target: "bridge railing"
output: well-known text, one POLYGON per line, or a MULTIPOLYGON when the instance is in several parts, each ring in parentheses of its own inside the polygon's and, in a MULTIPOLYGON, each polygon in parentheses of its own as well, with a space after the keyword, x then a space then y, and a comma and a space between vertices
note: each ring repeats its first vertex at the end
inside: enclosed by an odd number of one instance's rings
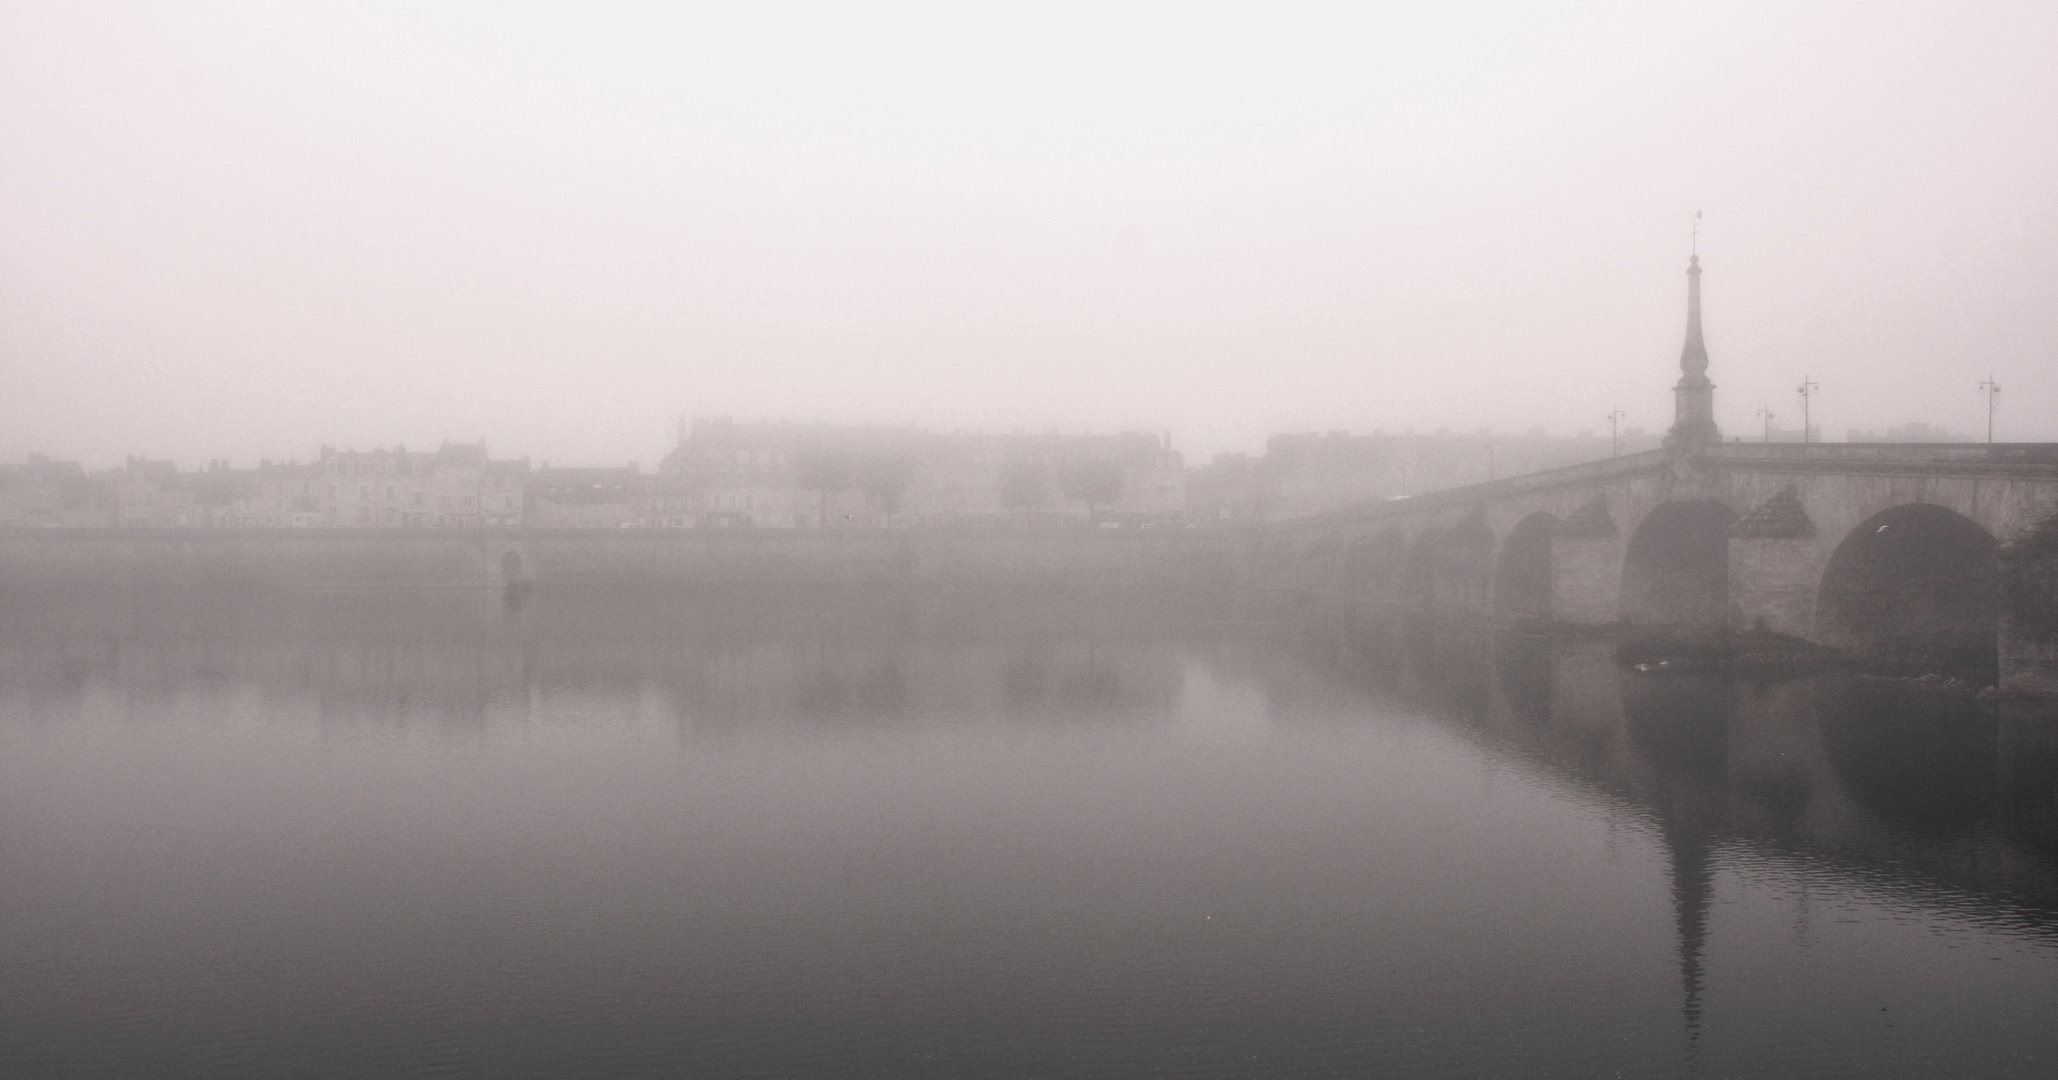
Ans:
POLYGON ((1823 472, 2049 478, 2058 475, 2058 444, 2038 443, 1985 444, 1892 444, 1846 443, 1842 444, 1724 443, 1700 448, 1695 455, 1698 463, 1718 469, 1733 468, 1796 473, 1823 472))
MULTIPOLYGON (((1885 443, 1732 443, 1712 444, 1694 449, 1689 460, 1696 466, 1796 472, 1836 472, 2058 478, 2058 443, 1939 444, 1885 443)), ((1604 482, 1661 468, 1670 459, 1671 451, 1655 450, 1445 489, 1354 504, 1311 515, 1267 523, 1267 531, 1314 529, 1378 519, 1392 515, 1604 482)))
POLYGON ((1668 458, 1668 451, 1654 450, 1418 494, 1354 504, 1316 514, 1267 523, 1267 530, 1318 529, 1405 513, 1564 488, 1588 485, 1661 469, 1668 458))

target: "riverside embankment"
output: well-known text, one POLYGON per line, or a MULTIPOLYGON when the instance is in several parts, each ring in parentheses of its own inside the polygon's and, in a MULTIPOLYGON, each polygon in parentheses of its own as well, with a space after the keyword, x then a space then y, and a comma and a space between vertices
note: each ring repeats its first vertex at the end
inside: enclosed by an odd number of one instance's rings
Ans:
POLYGON ((312 588, 503 588, 516 582, 533 589, 628 589, 738 585, 903 583, 990 583, 1191 588, 1229 585, 1235 575, 1234 540, 1226 535, 1196 530, 964 529, 784 531, 760 530, 381 530, 0 530, 0 593, 27 595, 55 589, 312 588))

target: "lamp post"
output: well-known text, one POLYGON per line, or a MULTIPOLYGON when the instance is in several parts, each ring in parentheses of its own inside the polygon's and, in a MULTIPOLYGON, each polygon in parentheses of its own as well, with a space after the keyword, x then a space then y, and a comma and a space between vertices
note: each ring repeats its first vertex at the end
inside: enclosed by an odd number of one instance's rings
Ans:
POLYGON ((1619 422, 1625 415, 1619 406, 1612 409, 1607 415, 1610 422, 1611 438, 1611 456, 1620 456, 1620 445, 1619 422))
POLYGON ((1773 411, 1767 406, 1760 406, 1757 410, 1757 414, 1761 419, 1763 426, 1763 441, 1770 444, 1770 423, 1774 416, 1773 411))
POLYGON ((1998 394, 2002 389, 1990 374, 1989 378, 1981 383, 1979 387, 1988 397, 1987 441, 1990 446, 1994 440, 1994 416, 1998 394))
POLYGON ((1812 441, 1811 411, 1810 407, 1813 392, 1819 390, 1819 384, 1805 375, 1798 389, 1802 401, 1804 412, 1804 419, 1803 440, 1804 444, 1812 441))

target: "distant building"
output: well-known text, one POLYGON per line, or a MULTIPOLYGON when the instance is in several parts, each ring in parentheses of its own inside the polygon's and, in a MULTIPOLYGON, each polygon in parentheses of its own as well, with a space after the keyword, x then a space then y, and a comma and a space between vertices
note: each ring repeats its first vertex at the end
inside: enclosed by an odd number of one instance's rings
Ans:
POLYGON ((324 446, 317 461, 321 479, 317 487, 318 524, 324 527, 420 527, 439 523, 436 509, 435 454, 409 453, 406 448, 340 451, 324 446))
POLYGON ((691 528, 699 524, 698 518, 705 503, 705 494, 697 484, 685 478, 660 474, 645 476, 639 524, 645 527, 670 528, 691 528))
POLYGON ((625 468, 543 468, 529 477, 527 524, 537 528, 612 528, 637 527, 645 522, 648 478, 633 466, 625 468))
POLYGON ((190 496, 193 518, 189 526, 212 528, 247 527, 251 524, 244 520, 247 506, 262 489, 254 471, 232 469, 227 461, 211 462, 200 472, 177 475, 177 484, 190 496))
POLYGON ((234 487, 232 524, 241 527, 268 528, 311 528, 323 523, 322 491, 326 490, 324 469, 320 465, 264 462, 244 475, 246 479, 234 487))
POLYGON ((79 463, 51 461, 46 455, 31 454, 23 465, 0 465, 0 527, 62 528, 107 527, 116 521, 116 502, 113 484, 89 477, 79 463))
POLYGON ((1186 509, 1183 459, 1164 436, 1144 433, 1103 435, 928 433, 909 426, 809 425, 704 419, 682 428, 677 447, 660 465, 660 476, 680 483, 680 507, 696 492, 701 502, 695 524, 706 527, 836 528, 1100 522, 1123 526, 1178 521, 1186 509))
POLYGON ((628 467, 532 469, 528 460, 492 460, 484 443, 445 443, 431 453, 399 447, 347 451, 324 445, 311 463, 262 461, 255 469, 234 469, 224 460, 184 474, 171 462, 131 457, 120 468, 90 477, 77 465, 33 456, 26 465, 0 467, 0 526, 52 525, 148 528, 868 528, 950 525, 1094 524, 1136 526, 1176 523, 1184 518, 1186 477, 1182 458, 1163 435, 1133 432, 1116 435, 930 434, 911 427, 798 425, 705 420, 680 430, 679 443, 655 474, 628 467))
POLYGON ((444 443, 435 453, 417 453, 401 448, 351 452, 322 447, 311 486, 316 525, 328 527, 511 528, 523 525, 528 460, 494 461, 488 457, 484 441, 473 444, 444 443))
POLYGON ((108 474, 114 488, 116 504, 116 524, 125 528, 167 528, 203 526, 207 523, 190 488, 184 483, 173 462, 152 460, 130 455, 120 469, 108 474))
MULTIPOLYGON (((528 459, 486 460, 478 474, 479 525, 488 528, 519 528, 525 524, 526 506, 526 492, 531 472, 528 459)), ((484 457, 484 442, 479 444, 480 456, 484 457)))
POLYGON ((849 455, 851 439, 824 434, 831 429, 814 428, 812 437, 795 433, 807 430, 784 424, 738 424, 728 420, 696 420, 689 430, 682 424, 676 448, 660 463, 659 471, 681 496, 676 507, 696 527, 790 527, 817 524, 825 512, 833 519, 850 510, 843 490, 799 491, 797 484, 814 479, 841 489, 848 478, 836 476, 836 454, 849 455))
POLYGON ((1262 522, 1269 503, 1264 475, 1265 461, 1263 457, 1239 452, 1218 453, 1208 464, 1188 470, 1186 482, 1188 520, 1199 526, 1247 525, 1262 522))
POLYGON ((1919 422, 1913 422, 1879 431, 1852 429, 1847 433, 1847 441, 1855 443, 1957 443, 1974 441, 1974 436, 1949 431, 1919 422))

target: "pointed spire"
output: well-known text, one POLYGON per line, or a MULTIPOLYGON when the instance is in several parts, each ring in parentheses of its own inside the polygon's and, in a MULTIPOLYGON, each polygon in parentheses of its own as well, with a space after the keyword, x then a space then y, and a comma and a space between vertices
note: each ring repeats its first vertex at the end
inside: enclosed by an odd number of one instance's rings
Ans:
POLYGON ((1703 955, 1706 949, 1713 894, 1713 853, 1710 832, 1694 796, 1687 795, 1660 809, 1660 831, 1669 858, 1682 992, 1682 1013, 1690 1058, 1698 1051, 1705 986, 1703 955))
POLYGON ((1702 334, 1701 311, 1700 269, 1697 255, 1691 256, 1688 271, 1688 311, 1685 342, 1682 350, 1680 364, 1683 374, 1704 376, 1708 365, 1708 357, 1702 334))
POLYGON ((1696 254, 1691 256, 1688 269, 1688 313, 1685 339, 1680 358, 1681 377, 1675 386, 1675 421, 1666 444, 1673 449, 1686 450, 1706 443, 1719 442, 1721 436, 1712 416, 1712 393, 1714 386, 1707 377, 1708 357, 1702 334, 1700 277, 1702 272, 1696 254))

